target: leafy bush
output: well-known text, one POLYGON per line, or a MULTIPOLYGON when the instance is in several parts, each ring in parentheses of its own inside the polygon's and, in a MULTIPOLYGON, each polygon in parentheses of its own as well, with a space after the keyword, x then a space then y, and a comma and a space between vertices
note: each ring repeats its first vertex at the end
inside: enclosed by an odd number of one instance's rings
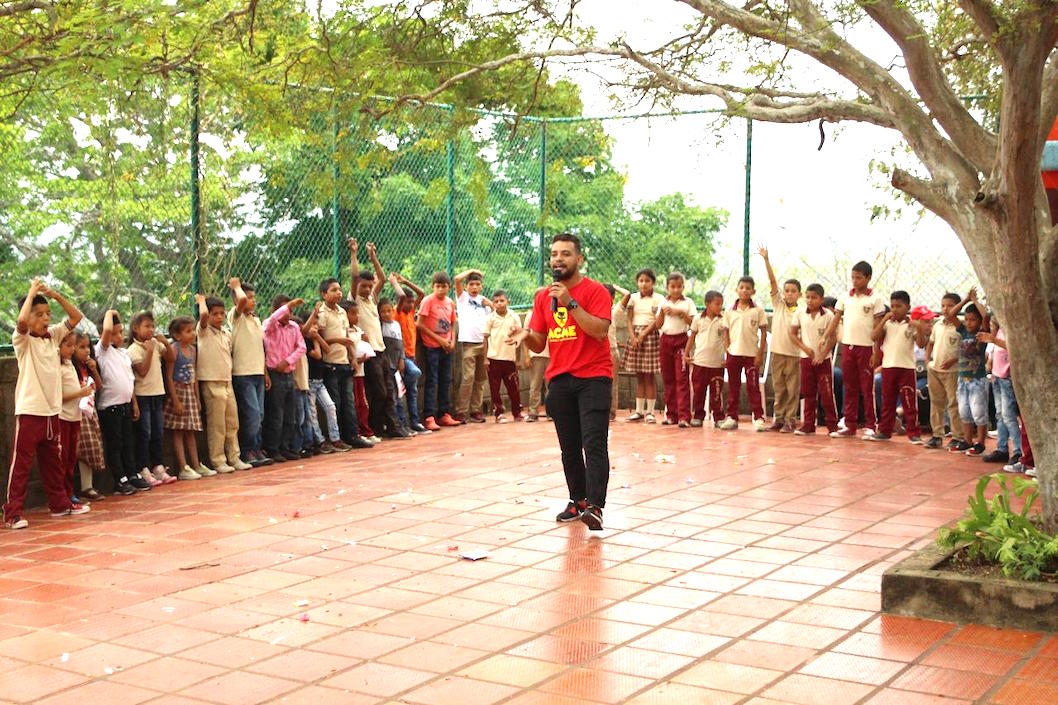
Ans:
POLYGON ((965 547, 969 559, 999 565, 1004 575, 1029 580, 1040 580, 1044 575, 1058 572, 1058 537, 1046 534, 1041 530, 1038 518, 1032 515, 1032 509, 1039 498, 1037 482, 998 473, 980 478, 965 515, 952 529, 941 529, 938 544, 945 548, 965 547), (986 498, 985 491, 993 480, 998 484, 998 491, 992 499, 986 498), (1012 498, 1023 498, 1023 505, 1019 512, 1012 508, 1012 498))

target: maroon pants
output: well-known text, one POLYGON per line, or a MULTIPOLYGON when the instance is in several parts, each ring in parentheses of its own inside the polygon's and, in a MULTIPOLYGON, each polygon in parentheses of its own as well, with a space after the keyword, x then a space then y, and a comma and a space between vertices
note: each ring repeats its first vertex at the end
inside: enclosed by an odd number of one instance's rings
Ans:
POLYGON ((705 402, 707 391, 710 398, 710 409, 714 423, 720 422, 724 417, 722 396, 724 372, 724 368, 710 368, 691 364, 691 371, 693 410, 693 419, 705 420, 705 402))
POLYGON ((728 416, 737 421, 739 414, 741 383, 741 372, 745 371, 748 396, 754 419, 763 418, 764 414, 761 392, 759 382, 759 371, 756 364, 756 358, 749 356, 738 356, 728 354, 726 364, 726 368, 728 379, 728 416))
POLYGON ((670 422, 691 421, 690 397, 690 383, 688 370, 684 362, 684 353, 688 337, 686 333, 675 335, 661 334, 659 345, 660 366, 664 387, 665 409, 666 417, 670 422))
POLYGON ((1019 414, 1019 419, 1021 431, 1021 440, 1022 454, 1020 461, 1024 467, 1035 467, 1033 455, 1028 436, 1026 426, 1022 417, 1019 414))
POLYGON ((882 409, 878 427, 878 432, 883 435, 891 435, 895 424, 897 398, 901 400, 904 411, 904 422, 908 437, 912 438, 921 434, 918 424, 917 393, 915 370, 904 368, 883 368, 881 381, 882 409))
POLYGON ((59 419, 61 451, 61 460, 64 476, 66 497, 73 497, 74 493, 73 480, 77 465, 77 452, 81 425, 80 421, 68 421, 59 419))
POLYGON ((489 359, 487 373, 494 413, 497 417, 504 413, 501 395, 501 384, 506 388, 511 404, 512 413, 517 417, 521 414, 521 408, 518 371, 514 361, 489 359))
POLYGON ((50 510, 54 512, 66 511, 71 505, 70 496, 66 493, 61 453, 60 432, 58 416, 17 415, 16 420, 12 459, 9 471, 7 495, 4 510, 5 522, 21 516, 33 460, 35 455, 50 510))
POLYGON ((802 432, 812 433, 816 430, 817 406, 821 402, 823 407, 826 426, 829 431, 833 432, 838 430, 836 405, 833 390, 833 374, 832 363, 829 358, 816 366, 811 359, 802 357, 800 361, 800 383, 801 395, 804 400, 802 432))
POLYGON ((864 409, 865 427, 873 430, 877 423, 874 395, 874 371, 871 365, 873 346, 860 346, 844 345, 842 353, 842 367, 844 390, 844 415, 846 428, 853 433, 858 428, 859 403, 862 396, 864 409))
POLYGON ((365 376, 354 376, 354 391, 355 403, 359 428, 359 434, 364 437, 371 437, 375 435, 373 430, 369 423, 369 407, 366 395, 365 376))

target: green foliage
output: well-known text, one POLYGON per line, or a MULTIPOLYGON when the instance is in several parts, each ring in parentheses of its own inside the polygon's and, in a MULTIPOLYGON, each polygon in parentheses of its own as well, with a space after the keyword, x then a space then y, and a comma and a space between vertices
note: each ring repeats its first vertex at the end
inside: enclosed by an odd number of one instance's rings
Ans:
POLYGON ((941 546, 949 548, 965 546, 970 558, 1000 565, 1004 575, 1039 581, 1044 573, 1052 574, 1058 571, 1058 537, 1041 532, 1039 519, 1031 512, 1039 497, 1037 482, 1016 477, 1010 478, 1000 473, 980 478, 963 519, 950 529, 942 529, 938 541, 941 546), (993 498, 988 499, 985 494, 988 487, 994 480, 999 489, 993 498), (1021 510, 1014 510, 1014 498, 1023 500, 1021 510))

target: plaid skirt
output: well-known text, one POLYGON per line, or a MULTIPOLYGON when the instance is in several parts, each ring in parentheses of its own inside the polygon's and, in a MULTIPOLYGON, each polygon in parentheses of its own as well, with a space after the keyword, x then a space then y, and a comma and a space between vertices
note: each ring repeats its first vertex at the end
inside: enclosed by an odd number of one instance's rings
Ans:
POLYGON ((166 430, 202 431, 202 415, 198 393, 197 382, 185 383, 174 381, 173 387, 174 394, 180 401, 183 407, 183 413, 178 415, 173 413, 171 397, 166 399, 163 409, 163 425, 166 430))
MULTIPOLYGON (((660 373, 659 333, 655 330, 638 345, 634 349, 626 345, 622 364, 624 371, 632 373, 660 373)), ((638 336, 647 326, 634 326, 633 333, 638 336)))
POLYGON ((83 462, 94 472, 105 468, 105 459, 100 429, 97 416, 93 415, 82 414, 81 430, 78 443, 77 456, 78 460, 83 462))

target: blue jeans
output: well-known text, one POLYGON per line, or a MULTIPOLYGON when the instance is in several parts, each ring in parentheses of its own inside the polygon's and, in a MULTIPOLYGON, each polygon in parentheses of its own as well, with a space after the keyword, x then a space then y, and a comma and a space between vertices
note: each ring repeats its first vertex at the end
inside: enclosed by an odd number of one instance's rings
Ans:
POLYGON ((994 378, 992 383, 997 413, 997 451, 1008 451, 1008 443, 1013 442, 1013 455, 1022 455, 1020 428, 1018 424, 1018 410, 1011 378, 994 378))
POLYGON ((359 437, 359 423, 356 408, 353 373, 349 365, 335 365, 329 364, 325 367, 324 378, 324 385, 336 408, 341 440, 350 443, 359 437))
POLYGON ((310 384, 308 409, 310 416, 310 422, 313 438, 316 444, 321 444, 325 441, 338 442, 340 438, 337 416, 336 406, 329 394, 323 379, 310 379, 310 384), (327 434, 324 434, 318 416, 318 407, 322 407, 324 412, 327 434))
POLYGON ((421 420, 419 413, 417 400, 418 392, 418 383, 423 373, 417 366, 413 358, 405 357, 405 365, 403 379, 406 390, 404 401, 398 400, 396 407, 397 415, 402 424, 406 426, 420 424, 421 420), (407 412, 405 408, 405 400, 407 404, 407 412))
POLYGON ((245 375, 233 376, 232 382, 237 404, 239 419, 239 439, 240 447, 244 455, 249 451, 260 452, 262 445, 262 425, 265 399, 264 386, 264 374, 259 375, 245 375))
MULTIPOLYGON (((988 412, 988 381, 984 378, 960 378, 958 379, 957 394, 960 416, 963 423, 987 428, 989 423, 988 412)), ((967 439, 968 443, 973 439, 967 439)))
POLYGON ((451 353, 447 352, 441 348, 426 348, 426 379, 424 393, 424 417, 438 417, 450 412, 450 391, 452 372, 451 353))
POLYGON ((135 425, 137 433, 136 455, 139 468, 151 468, 163 464, 162 456, 163 430, 163 404, 165 396, 136 396, 140 415, 135 425))
POLYGON ((292 450, 299 451, 311 448, 314 444, 314 436, 310 409, 311 401, 310 390, 294 390, 294 424, 292 450))

